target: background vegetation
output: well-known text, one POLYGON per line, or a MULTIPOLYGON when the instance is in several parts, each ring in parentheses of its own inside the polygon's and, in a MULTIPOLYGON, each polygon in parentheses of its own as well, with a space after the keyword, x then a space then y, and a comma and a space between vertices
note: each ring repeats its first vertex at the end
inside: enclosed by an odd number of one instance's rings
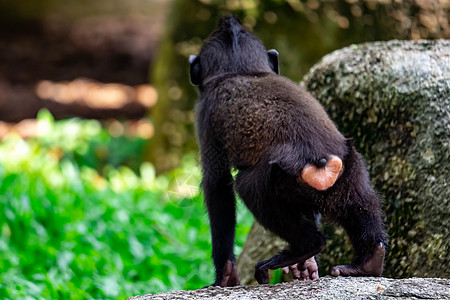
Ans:
MULTIPOLYGON (((38 123, 44 135, 26 141, 17 136, 9 135, 0 145, 0 299, 19 299, 26 298, 51 299, 126 298, 133 295, 181 289, 193 289, 209 284, 213 277, 213 269, 210 257, 210 246, 209 227, 198 188, 200 175, 198 162, 191 156, 186 156, 180 168, 161 176, 156 176, 151 164, 140 161, 144 143, 140 138, 114 138, 96 121, 73 119, 55 122, 49 113, 44 111, 39 114, 38 123)), ((239 217, 236 252, 240 252, 253 219, 241 207, 239 217)))

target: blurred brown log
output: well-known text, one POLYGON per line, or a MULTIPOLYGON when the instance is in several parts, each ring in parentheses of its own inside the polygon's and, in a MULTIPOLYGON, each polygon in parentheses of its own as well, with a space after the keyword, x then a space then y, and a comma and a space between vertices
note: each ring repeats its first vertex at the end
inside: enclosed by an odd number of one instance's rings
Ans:
POLYGON ((85 118, 100 119, 118 118, 137 119, 144 117, 149 109, 157 102, 157 92, 153 87, 147 84, 132 86, 115 83, 104 84, 90 79, 77 79, 72 81, 63 82, 41 81, 34 85, 22 85, 14 86, 0 79, 0 120, 8 122, 18 122, 24 119, 34 118, 40 109, 46 108, 58 119, 76 116, 85 118))
MULTIPOLYGON (((110 119, 103 122, 104 126, 108 129, 110 134, 114 137, 123 136, 127 136, 138 137, 144 139, 148 139, 152 137, 154 133, 154 127, 150 120, 145 118, 137 120, 129 120, 124 122, 120 122, 114 119, 110 119)), ((17 123, 11 123, 0 121, 0 141, 9 135, 14 134, 19 136, 24 139, 42 136, 48 133, 49 127, 44 123, 36 119, 25 119, 17 123)))
POLYGON ((66 18, 62 15, 52 14, 44 16, 38 20, 18 26, 0 26, 0 121, 15 122, 34 117, 40 109, 46 108, 58 119, 74 116, 99 119, 116 118, 136 119, 145 116, 149 107, 153 106, 156 100, 155 90, 148 85, 148 71, 164 22, 163 14, 157 17, 149 18, 140 15, 118 16, 93 16, 76 19, 66 18), (79 79, 84 77, 92 79, 79 79))

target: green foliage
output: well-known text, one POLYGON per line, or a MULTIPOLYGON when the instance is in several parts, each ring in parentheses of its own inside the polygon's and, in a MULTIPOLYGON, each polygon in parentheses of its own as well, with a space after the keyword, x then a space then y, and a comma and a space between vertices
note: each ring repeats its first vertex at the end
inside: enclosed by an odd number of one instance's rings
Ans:
MULTIPOLYGON (((25 141, 12 135, 0 143, 0 299, 34 298, 46 299, 126 298, 133 295, 181 289, 199 288, 212 282, 213 270, 210 254, 209 226, 198 189, 200 174, 198 164, 193 156, 185 156, 183 167, 163 176, 155 176, 154 167, 148 163, 139 163, 136 172, 124 165, 133 158, 129 154, 139 153, 143 146, 140 141, 125 138, 118 140, 111 138, 97 121, 70 120, 55 122, 48 113, 41 113, 39 125, 46 134, 41 137, 25 141)), ((240 208, 236 253, 239 252, 251 225, 252 220, 247 212, 240 208)))
POLYGON ((277 284, 282 282, 282 269, 277 269, 273 271, 272 280, 271 278, 270 284, 277 284))
POLYGON ((91 120, 82 122, 78 119, 70 119, 58 122, 56 126, 52 116, 48 111, 43 110, 38 114, 39 126, 43 134, 38 141, 33 141, 30 143, 37 143, 43 147, 56 155, 74 162, 80 166, 86 166, 93 168, 102 173, 107 165, 113 167, 126 166, 138 173, 140 164, 144 155, 144 152, 147 141, 141 138, 133 138, 122 136, 116 137, 112 137, 107 130, 104 130, 99 122, 91 120))

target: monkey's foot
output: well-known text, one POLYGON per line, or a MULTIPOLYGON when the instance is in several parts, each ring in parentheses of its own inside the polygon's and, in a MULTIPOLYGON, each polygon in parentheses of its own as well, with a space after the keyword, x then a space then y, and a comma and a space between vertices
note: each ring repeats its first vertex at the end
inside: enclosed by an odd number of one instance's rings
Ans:
POLYGON ((297 281, 300 280, 305 281, 308 279, 314 280, 319 278, 318 267, 317 263, 314 257, 314 256, 305 261, 303 264, 296 264, 285 267, 282 269, 283 273, 287 274, 291 272, 293 279, 293 281, 297 281))
POLYGON ((323 191, 333 186, 340 174, 342 169, 342 160, 338 157, 333 155, 328 158, 328 162, 325 158, 320 160, 317 165, 307 164, 303 169, 301 173, 301 179, 305 182, 310 186, 320 191, 323 191))
POLYGON ((224 266, 222 276, 222 280, 218 283, 214 285, 218 285, 222 287, 229 287, 241 285, 237 268, 235 262, 228 260, 227 260, 224 266))
POLYGON ((284 250, 278 253, 278 254, 267 260, 257 263, 255 267, 255 278, 259 284, 265 284, 269 283, 269 276, 268 269, 274 270, 275 269, 287 267, 297 264, 297 269, 301 272, 302 270, 304 275, 298 274, 294 274, 299 279, 308 275, 310 277, 314 274, 318 279, 317 265, 313 256, 319 253, 324 249, 325 245, 324 243, 316 249, 304 255, 297 255, 299 254, 290 250, 284 250), (299 265, 301 269, 298 269, 299 265))
POLYGON ((385 245, 381 242, 376 245, 376 246, 373 252, 372 256, 368 261, 361 265, 354 264, 346 265, 340 265, 332 267, 330 273, 334 276, 373 276, 377 277, 381 276, 383 269, 383 265, 385 253, 385 245))

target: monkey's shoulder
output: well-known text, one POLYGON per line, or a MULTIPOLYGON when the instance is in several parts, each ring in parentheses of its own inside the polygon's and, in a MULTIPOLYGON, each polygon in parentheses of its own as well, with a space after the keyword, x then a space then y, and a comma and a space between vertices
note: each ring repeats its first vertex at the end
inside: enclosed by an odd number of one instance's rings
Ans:
POLYGON ((263 74, 226 76, 216 81, 207 91, 207 97, 219 102, 224 102, 228 105, 258 105, 264 102, 267 108, 269 105, 281 107, 285 107, 287 111, 293 108, 301 109, 308 113, 320 111, 323 111, 321 104, 310 94, 296 83, 285 77, 268 73, 261 73, 263 74))
POLYGON ((251 119, 257 122, 271 123, 275 126, 294 120, 303 121, 304 124, 313 123, 327 124, 326 128, 334 126, 320 103, 304 89, 289 79, 278 75, 265 73, 265 74, 227 76, 215 82, 203 96, 204 100, 204 106, 207 106, 210 111, 219 118, 224 118, 239 119, 239 122, 246 122, 251 119))

